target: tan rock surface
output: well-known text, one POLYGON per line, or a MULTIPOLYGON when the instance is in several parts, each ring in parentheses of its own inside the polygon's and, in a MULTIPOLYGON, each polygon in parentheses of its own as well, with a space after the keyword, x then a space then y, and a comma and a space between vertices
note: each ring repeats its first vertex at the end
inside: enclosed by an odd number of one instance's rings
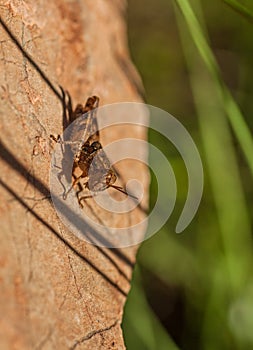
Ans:
MULTIPOLYGON (((130 288, 130 281, 137 247, 111 250, 94 246, 78 239, 60 221, 50 200, 49 183, 49 171, 52 151, 48 135, 62 133, 62 108, 58 85, 68 89, 74 101, 84 103, 87 97, 94 94, 99 96, 102 104, 123 101, 141 101, 139 93, 139 79, 131 63, 128 52, 124 19, 125 1, 57 0, 51 2, 43 0, 35 1, 6 0, 1 2, 0 7, 2 23, 0 27, 0 95, 1 99, 0 110, 0 161, 1 165, 0 184, 1 199, 0 204, 1 237, 0 254, 0 278, 1 282, 0 305, 0 349, 125 349, 120 325, 126 296, 130 288)), ((127 177, 130 170, 139 176, 147 192, 148 178, 144 165, 136 163, 122 162, 120 170, 127 177)), ((103 141, 109 142, 124 134, 145 139, 145 130, 129 126, 119 130, 119 134, 104 132, 103 141)), ((133 221, 139 220, 144 214, 138 209, 124 215, 126 223, 131 216, 133 221)), ((109 220, 117 220, 112 215, 109 220)))

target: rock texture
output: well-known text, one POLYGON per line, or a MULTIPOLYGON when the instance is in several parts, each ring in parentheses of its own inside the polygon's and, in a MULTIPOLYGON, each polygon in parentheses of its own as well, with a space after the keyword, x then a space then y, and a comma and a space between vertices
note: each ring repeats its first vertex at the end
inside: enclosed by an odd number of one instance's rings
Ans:
MULTIPOLYGON (((1 195, 0 208, 1 231, 0 262, 1 291, 0 296, 0 349, 125 349, 120 325, 125 301, 130 287, 130 282, 137 246, 121 249, 109 249, 97 247, 75 237, 60 221, 50 200, 49 181, 49 172, 52 150, 48 135, 62 133, 62 106, 59 85, 67 89, 75 102, 84 102, 89 95, 97 94, 103 104, 122 101, 141 101, 139 78, 129 59, 124 18, 125 2, 120 0, 105 1, 77 0, 34 1, 9 0, 0 2, 1 19, 0 32, 0 117, 0 191, 1 195)), ((143 164, 123 162, 119 171, 125 174, 136 172, 147 190, 148 182, 147 172, 143 164)), ((104 133, 103 140, 107 142, 129 133, 145 140, 145 130, 126 126, 117 133, 104 133)), ((124 215, 128 220, 130 215, 135 221, 145 215, 138 209, 124 215)))

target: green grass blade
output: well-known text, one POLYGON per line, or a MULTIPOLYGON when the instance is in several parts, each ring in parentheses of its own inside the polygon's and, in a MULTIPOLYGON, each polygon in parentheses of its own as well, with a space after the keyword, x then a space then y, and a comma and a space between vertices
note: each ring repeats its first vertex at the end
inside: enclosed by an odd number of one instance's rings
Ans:
MULTIPOLYGON (((183 48, 190 73, 190 81, 197 111, 202 138, 206 156, 206 162, 212 187, 223 246, 223 251, 214 251, 217 262, 221 259, 222 263, 217 263, 213 267, 213 271, 209 274, 210 284, 214 286, 206 305, 206 315, 202 330, 204 339, 212 339, 211 345, 205 344, 204 349, 221 348, 220 329, 212 326, 215 324, 214 305, 222 311, 224 328, 231 338, 239 347, 242 343, 241 339, 230 333, 230 325, 228 321, 228 316, 233 305, 232 300, 239 300, 247 288, 252 275, 252 241, 248 211, 240 175, 239 167, 226 114, 229 116, 229 120, 239 140, 248 141, 251 148, 251 136, 240 112, 229 91, 220 77, 219 70, 206 38, 188 1, 176 0, 184 16, 177 16, 183 48), (224 263, 220 257, 224 255, 224 263)), ((245 326, 245 334, 250 335, 250 329, 245 326)), ((242 143, 242 149, 248 143, 242 143)), ((248 158, 253 157, 246 153, 248 158)), ((224 345, 227 340, 223 339, 224 345)), ((253 163, 249 162, 251 168, 253 163)), ((244 311, 241 318, 245 316, 244 311)))
POLYGON ((125 308, 123 324, 123 330, 125 334, 124 338, 126 342, 126 346, 132 350, 139 350, 143 349, 148 350, 152 350, 156 349, 163 350, 179 350, 150 307, 146 299, 146 297, 141 284, 140 272, 137 265, 135 268, 133 286, 128 297, 128 300, 125 308))
POLYGON ((251 22, 253 22, 253 12, 247 7, 236 0, 223 0, 224 2, 241 15, 251 22))
POLYGON ((198 20, 191 7, 189 2, 185 0, 175 0, 183 15, 189 30, 189 32, 205 64, 213 78, 216 80, 216 88, 218 92, 220 100, 231 124, 233 130, 238 140, 247 161, 252 174, 253 176, 253 139, 250 131, 238 106, 231 95, 231 94, 221 77, 220 71, 214 55, 205 36, 198 20))

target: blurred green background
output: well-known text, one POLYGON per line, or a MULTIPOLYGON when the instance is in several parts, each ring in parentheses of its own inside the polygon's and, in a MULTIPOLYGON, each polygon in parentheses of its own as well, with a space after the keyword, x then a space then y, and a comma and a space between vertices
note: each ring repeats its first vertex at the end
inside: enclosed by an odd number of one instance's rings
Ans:
MULTIPOLYGON (((187 173, 183 162, 175 147, 155 132, 149 131, 149 141, 161 149, 172 165, 177 180, 178 194, 175 210, 165 226, 155 235, 143 243, 138 253, 132 287, 125 309, 123 324, 124 336, 127 348, 131 350, 178 349, 211 349, 253 349, 253 255, 252 232, 253 206, 253 143, 252 139, 253 121, 253 0, 215 0, 211 1, 181 0, 128 0, 128 24, 130 51, 143 80, 147 103, 164 109, 177 118, 189 131, 200 152, 204 168, 205 182, 203 198, 197 216, 182 234, 175 234, 175 226, 184 204, 187 192, 187 173)), ((150 194, 151 207, 155 200, 156 192, 155 178, 152 178, 150 194)))

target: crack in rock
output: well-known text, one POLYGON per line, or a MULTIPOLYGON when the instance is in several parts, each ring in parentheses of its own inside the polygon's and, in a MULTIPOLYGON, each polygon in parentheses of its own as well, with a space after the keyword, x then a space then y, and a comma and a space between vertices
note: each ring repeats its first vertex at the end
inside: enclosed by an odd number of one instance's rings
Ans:
POLYGON ((90 339, 94 336, 98 334, 102 333, 111 329, 117 325, 119 321, 118 318, 113 324, 109 326, 102 329, 93 331, 89 333, 85 336, 75 342, 73 346, 71 346, 69 350, 73 350, 76 349, 77 346, 90 339))

